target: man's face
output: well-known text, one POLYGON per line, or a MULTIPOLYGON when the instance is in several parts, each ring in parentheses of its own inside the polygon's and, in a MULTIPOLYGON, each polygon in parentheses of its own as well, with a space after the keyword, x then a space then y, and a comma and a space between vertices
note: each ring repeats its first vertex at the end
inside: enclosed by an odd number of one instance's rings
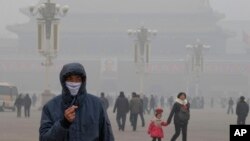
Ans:
POLYGON ((81 76, 77 75, 71 75, 66 78, 66 82, 73 82, 77 83, 82 82, 82 80, 81 76))

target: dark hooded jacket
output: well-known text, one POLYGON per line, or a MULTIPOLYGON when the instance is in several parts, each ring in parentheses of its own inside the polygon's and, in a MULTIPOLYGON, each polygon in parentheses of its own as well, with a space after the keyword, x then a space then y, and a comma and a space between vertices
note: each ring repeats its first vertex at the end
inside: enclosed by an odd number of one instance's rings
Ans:
POLYGON ((243 100, 245 99, 241 99, 237 104, 236 108, 236 112, 237 116, 242 117, 247 117, 249 110, 249 105, 243 100))
POLYGON ((117 109, 117 115, 124 115, 128 113, 129 111, 129 104, 128 100, 125 96, 124 93, 120 93, 119 97, 116 99, 115 105, 113 111, 114 113, 117 109))
POLYGON ((130 109, 131 114, 139 114, 140 110, 141 102, 140 98, 135 95, 134 97, 133 95, 131 100, 130 101, 130 105, 129 103, 130 109))
POLYGON ((51 100, 43 107, 40 126, 39 133, 39 140, 42 141, 114 141, 114 139, 110 123, 106 111, 103 107, 101 102, 99 98, 94 96, 87 93, 86 88, 86 74, 84 69, 82 65, 78 63, 71 63, 65 65, 62 69, 60 75, 60 79, 62 87, 62 94, 56 97, 51 100), (72 74, 76 74, 82 76, 83 82, 78 93, 75 97, 71 96, 69 91, 65 84, 65 80, 67 76, 72 74), (64 112, 68 107, 73 105, 77 105, 78 107, 76 110, 76 116, 75 120, 71 123, 65 123, 64 112))

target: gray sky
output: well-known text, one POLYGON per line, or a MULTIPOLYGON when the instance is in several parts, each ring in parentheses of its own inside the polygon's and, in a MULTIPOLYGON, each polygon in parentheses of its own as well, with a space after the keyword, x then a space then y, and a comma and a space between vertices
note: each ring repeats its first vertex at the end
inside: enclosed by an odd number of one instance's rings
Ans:
MULTIPOLYGON (((28 18, 19 12, 19 8, 28 6, 33 4, 33 5, 37 3, 38 0, 0 0, 0 8, 1 10, 0 15, 1 19, 0 24, 0 38, 8 38, 15 37, 14 35, 8 32, 5 28, 8 24, 9 25, 17 23, 22 23, 27 22, 28 18)), ((215 10, 226 14, 226 19, 224 20, 250 20, 250 15, 249 17, 250 11, 250 0, 210 0, 211 4, 211 5, 215 10)), ((99 0, 103 2, 106 0, 99 0)))

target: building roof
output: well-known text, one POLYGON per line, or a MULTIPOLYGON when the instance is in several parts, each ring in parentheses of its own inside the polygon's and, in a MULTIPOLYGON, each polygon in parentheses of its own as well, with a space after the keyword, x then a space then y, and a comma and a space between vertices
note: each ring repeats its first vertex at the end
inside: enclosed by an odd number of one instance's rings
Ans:
POLYGON ((207 0, 185 0, 187 1, 179 0, 77 0, 71 1, 65 0, 61 0, 60 3, 69 5, 72 12, 93 13, 146 13, 161 13, 178 12, 182 13, 191 12, 198 12, 202 11, 207 10, 206 7, 208 7, 207 0))

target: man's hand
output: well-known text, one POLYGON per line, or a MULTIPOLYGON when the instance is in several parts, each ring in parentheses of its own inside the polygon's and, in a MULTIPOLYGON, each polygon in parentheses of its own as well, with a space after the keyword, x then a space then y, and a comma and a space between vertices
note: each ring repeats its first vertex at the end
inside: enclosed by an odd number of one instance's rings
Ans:
POLYGON ((65 110, 64 115, 64 116, 69 122, 73 122, 75 118, 75 114, 77 113, 75 113, 77 108, 79 107, 74 105, 65 110))

